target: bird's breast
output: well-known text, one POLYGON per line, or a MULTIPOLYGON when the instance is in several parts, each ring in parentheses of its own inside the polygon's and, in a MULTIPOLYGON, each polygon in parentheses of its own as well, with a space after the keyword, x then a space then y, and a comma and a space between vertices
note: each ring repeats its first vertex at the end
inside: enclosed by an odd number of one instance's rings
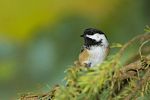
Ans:
POLYGON ((104 60, 106 57, 106 52, 107 48, 106 47, 102 47, 98 46, 100 47, 96 46, 98 47, 91 47, 89 51, 90 59, 89 57, 89 62, 91 62, 91 66, 98 65, 96 64, 101 64, 104 60))

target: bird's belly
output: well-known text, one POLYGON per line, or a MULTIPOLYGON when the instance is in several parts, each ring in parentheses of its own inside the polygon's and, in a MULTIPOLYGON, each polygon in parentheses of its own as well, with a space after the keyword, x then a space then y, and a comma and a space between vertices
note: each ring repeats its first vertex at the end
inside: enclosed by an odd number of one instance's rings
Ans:
POLYGON ((91 63, 91 67, 97 65, 97 64, 101 64, 104 60, 106 55, 105 50, 106 52, 106 49, 101 47, 97 47, 97 48, 90 50, 90 57, 89 62, 91 63))

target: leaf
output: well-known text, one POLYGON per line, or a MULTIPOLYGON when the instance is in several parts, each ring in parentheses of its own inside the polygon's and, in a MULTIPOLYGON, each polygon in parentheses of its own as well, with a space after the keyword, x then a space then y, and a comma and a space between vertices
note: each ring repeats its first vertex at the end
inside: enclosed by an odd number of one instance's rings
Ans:
POLYGON ((112 43, 110 47, 111 48, 121 48, 123 45, 119 43, 112 43))
POLYGON ((150 26, 146 25, 145 29, 143 30, 146 32, 150 32, 150 26))

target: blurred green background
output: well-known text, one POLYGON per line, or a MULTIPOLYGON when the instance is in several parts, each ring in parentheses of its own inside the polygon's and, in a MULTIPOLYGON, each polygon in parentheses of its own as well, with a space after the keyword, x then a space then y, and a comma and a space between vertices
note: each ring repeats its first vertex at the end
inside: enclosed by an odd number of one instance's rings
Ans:
POLYGON ((97 28, 105 32, 110 42, 115 42, 124 43, 132 37, 142 33, 146 25, 150 25, 150 0, 85 0, 32 0, 0 0, 0 100, 12 100, 21 94, 31 92, 40 93, 47 92, 54 84, 61 83, 65 74, 64 75, 64 70, 72 65, 73 63, 78 57, 82 43, 83 43, 82 39, 79 37, 82 33, 84 29, 90 27, 97 28))

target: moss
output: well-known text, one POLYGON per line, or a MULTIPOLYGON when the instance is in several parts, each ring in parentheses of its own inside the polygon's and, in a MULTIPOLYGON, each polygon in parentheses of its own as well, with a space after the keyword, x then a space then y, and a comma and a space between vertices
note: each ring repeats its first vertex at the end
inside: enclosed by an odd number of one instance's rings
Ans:
MULTIPOLYGON (((124 65, 120 64, 120 60, 123 56, 123 55, 127 48, 135 42, 141 41, 147 41, 150 39, 150 35, 149 33, 150 31, 148 31, 144 34, 142 34, 133 38, 125 44, 123 45, 118 44, 111 46, 114 47, 120 47, 120 51, 118 51, 115 55, 109 56, 107 60, 102 64, 98 66, 92 68, 88 68, 80 66, 73 66, 67 69, 65 73, 66 73, 65 80, 66 85, 57 85, 52 88, 49 93, 38 95, 28 95, 22 96, 18 99, 23 100, 28 100, 29 98, 32 100, 106 100, 110 99, 115 100, 120 100, 124 99, 128 100, 133 99, 138 99, 142 98, 143 100, 149 97, 148 93, 150 92, 150 77, 149 79, 150 73, 150 55, 145 55, 139 54, 139 58, 135 57, 132 58, 134 59, 128 59, 128 63, 124 65), (145 64, 142 63, 144 62, 145 64)), ((148 51, 144 50, 144 45, 143 43, 139 50, 141 53, 141 49, 144 52, 150 52, 150 46, 148 51)), ((133 56, 138 56, 134 54, 133 54, 133 56)))

